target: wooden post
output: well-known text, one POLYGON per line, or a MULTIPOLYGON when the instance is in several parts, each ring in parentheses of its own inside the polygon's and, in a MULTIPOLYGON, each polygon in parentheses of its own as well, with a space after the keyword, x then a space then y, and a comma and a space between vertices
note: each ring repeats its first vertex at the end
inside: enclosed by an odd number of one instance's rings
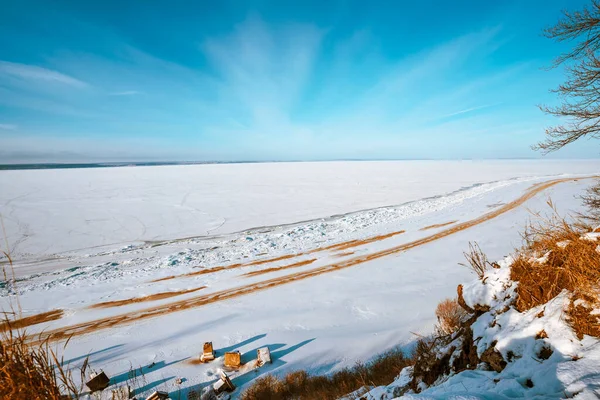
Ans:
POLYGON ((235 387, 226 373, 222 371, 220 371, 220 380, 216 382, 213 386, 213 388, 216 394, 219 394, 226 391, 231 392, 235 390, 235 387))
POLYGON ((271 358, 270 351, 268 347, 262 347, 264 348, 259 348, 257 351, 257 366, 260 367, 268 363, 270 364, 271 362, 271 358))
POLYGON ((86 386, 93 392, 102 390, 109 386, 110 380, 106 374, 102 371, 99 373, 94 373, 90 374, 90 379, 86 382, 86 386))
POLYGON ((167 400, 169 397, 168 393, 163 391, 154 391, 150 396, 145 399, 148 400, 167 400))
POLYGON ((204 363, 209 362, 215 359, 215 356, 213 347, 212 342, 205 342, 203 346, 203 352, 200 358, 200 361, 204 363))
POLYGON ((226 367, 235 368, 239 368, 241 365, 241 355, 239 351, 234 351, 236 352, 226 352, 225 355, 224 364, 226 367))

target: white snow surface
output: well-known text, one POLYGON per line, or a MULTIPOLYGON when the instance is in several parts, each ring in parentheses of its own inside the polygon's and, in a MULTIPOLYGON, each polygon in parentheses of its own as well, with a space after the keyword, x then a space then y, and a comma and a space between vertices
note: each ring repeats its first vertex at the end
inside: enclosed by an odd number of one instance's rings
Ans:
MULTIPOLYGON (((117 382, 123 383, 131 366, 143 367, 145 384, 138 390, 138 396, 163 389, 182 398, 215 382, 224 350, 241 350, 245 363, 254 357, 257 348, 269 346, 274 364, 244 374, 234 373, 232 378, 239 390, 260 375, 306 368, 310 373, 328 373, 398 345, 410 350, 416 339, 412 332, 428 335, 435 322, 434 309, 439 300, 456 295, 456 285, 472 279, 469 269, 459 266, 469 242, 477 241, 491 259, 500 259, 521 244, 520 233, 532 212, 550 212, 546 202, 549 196, 562 214, 583 210, 578 197, 594 180, 585 178, 600 173, 599 161, 417 161, 248 164, 25 171, 0 171, 0 205, 17 278, 16 285, 0 285, 0 307, 14 305, 17 292, 24 316, 62 308, 63 318, 28 327, 30 333, 52 330, 109 317, 132 314, 206 296, 295 274, 323 269, 323 273, 241 295, 72 337, 64 357, 76 367, 88 353, 92 367, 103 370, 117 382), (522 196, 533 185, 559 178, 575 178, 544 190, 521 205, 490 220, 432 241, 405 249, 396 248, 483 216, 522 196), (97 303, 196 289, 174 297, 107 308, 88 308, 97 303), (212 341, 219 357, 212 363, 197 366, 188 363, 201 352, 203 341, 212 341), (318 250, 337 243, 366 239, 391 233, 395 235, 342 249, 318 250), (174 383, 177 377, 185 378, 181 385, 174 383), (438 223, 446 226, 422 230, 438 223), (172 275, 177 278, 152 282, 172 275), (206 270, 203 274, 179 276, 206 270)), ((485 287, 469 287, 468 302, 489 304, 503 289, 505 269, 496 269, 485 287)), ((455 398, 472 398, 466 393, 455 398)))
POLYGON ((82 169, 62 169, 0 171, 0 203, 11 252, 15 259, 53 255, 68 252, 85 253, 101 246, 113 249, 118 245, 230 233, 252 228, 293 223, 373 208, 402 204, 434 196, 442 196, 464 188, 491 182, 510 184, 513 178, 530 178, 564 174, 588 174, 600 171, 600 160, 501 160, 497 161, 399 161, 230 164, 82 169))

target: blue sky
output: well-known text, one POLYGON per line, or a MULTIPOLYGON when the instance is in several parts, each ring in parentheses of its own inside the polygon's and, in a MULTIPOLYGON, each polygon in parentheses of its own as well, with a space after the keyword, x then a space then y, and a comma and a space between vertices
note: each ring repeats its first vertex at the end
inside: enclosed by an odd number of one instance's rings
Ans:
MULTIPOLYGON (((437 1, 212 1, 0 1, 0 162, 54 162, 167 160, 198 160, 438 159, 540 157, 528 147, 542 138, 544 126, 557 122, 537 109, 536 104, 558 101, 547 91, 563 80, 563 70, 543 70, 565 46, 541 37, 541 29, 556 22, 562 9, 578 9, 587 2, 577 0, 437 1)), ((597 157, 597 147, 584 140, 557 153, 553 157, 597 157)))

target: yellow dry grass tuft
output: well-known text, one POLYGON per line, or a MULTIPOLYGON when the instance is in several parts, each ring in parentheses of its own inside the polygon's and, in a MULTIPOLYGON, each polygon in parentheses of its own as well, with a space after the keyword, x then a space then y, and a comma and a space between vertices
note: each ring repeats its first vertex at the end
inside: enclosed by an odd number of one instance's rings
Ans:
MULTIPOLYGON (((3 317, 0 321, 0 392, 2 399, 11 400, 63 400, 67 398, 78 398, 82 390, 75 382, 63 359, 54 349, 50 348, 48 340, 44 340, 37 344, 31 344, 24 328, 28 326, 61 318, 63 310, 55 310, 23 318, 17 294, 14 299, 16 306, 11 302, 10 307, 11 311, 2 310, 3 317)), ((14 287, 15 282, 13 264, 10 255, 7 251, 0 251, 0 263, 5 285, 14 287)), ((88 364, 86 358, 79 370, 83 379, 88 364)), ((64 344, 65 348, 69 341, 64 344)))
POLYGON ((463 253, 467 261, 467 264, 459 264, 465 266, 475 272, 479 279, 483 279, 485 272, 491 264, 488 260, 486 255, 481 249, 477 243, 473 243, 469 242, 469 251, 463 253))
MULTIPOLYGON (((40 400, 64 400, 64 395, 77 396, 82 390, 75 384, 70 372, 64 366, 63 360, 58 358, 56 351, 50 348, 47 341, 37 345, 30 345, 27 341, 23 331, 17 331, 7 330, 0 335, 0 382, 0 392, 5 400, 19 400, 23 399, 40 400)), ((87 360, 81 370, 83 377, 87 364, 87 360)), ((8 321, 4 323, 11 325, 8 321)))
POLYGON ((511 266, 511 279, 518 282, 515 308, 521 312, 546 303, 565 290, 571 292, 571 305, 567 312, 567 318, 580 339, 584 334, 600 336, 600 321, 592 312, 594 308, 599 306, 598 293, 600 278, 600 253, 597 249, 599 244, 594 238, 585 238, 585 234, 591 231, 591 228, 580 223, 569 223, 563 219, 553 216, 538 223, 529 225, 524 236, 526 245, 517 254, 515 260, 511 266))
POLYGON ((468 315, 466 311, 461 307, 456 299, 450 299, 448 298, 439 303, 436 309, 435 314, 439 323, 436 328, 440 335, 450 335, 457 331, 461 326, 462 323, 468 315))

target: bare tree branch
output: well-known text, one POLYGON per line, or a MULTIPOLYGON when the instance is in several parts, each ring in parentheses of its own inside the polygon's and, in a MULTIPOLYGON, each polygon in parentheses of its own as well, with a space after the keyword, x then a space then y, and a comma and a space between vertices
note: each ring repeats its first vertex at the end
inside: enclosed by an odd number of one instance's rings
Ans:
POLYGON ((562 105, 554 107, 550 106, 539 106, 544 113, 568 119, 566 123, 546 128, 546 139, 534 145, 533 149, 548 153, 559 149, 583 137, 594 138, 600 138, 600 60, 597 55, 600 50, 600 0, 592 0, 591 5, 581 11, 573 12, 564 11, 564 17, 556 25, 545 30, 544 35, 559 42, 580 40, 571 51, 560 56, 555 60, 552 67, 557 67, 563 63, 567 64, 565 68, 567 80, 552 91, 562 99, 562 105))

